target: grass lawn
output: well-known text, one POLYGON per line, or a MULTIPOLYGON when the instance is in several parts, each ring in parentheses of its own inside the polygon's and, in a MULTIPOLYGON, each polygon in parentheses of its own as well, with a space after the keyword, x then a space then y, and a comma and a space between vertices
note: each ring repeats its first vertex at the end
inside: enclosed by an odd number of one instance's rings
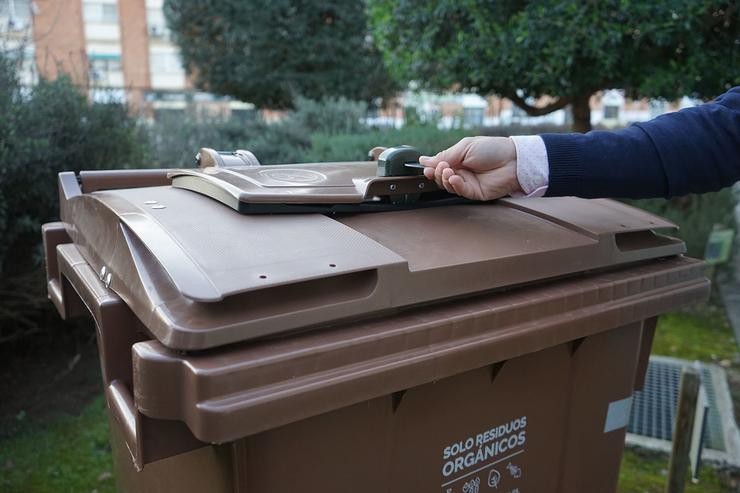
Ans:
POLYGON ((699 360, 707 362, 723 362, 726 366, 730 363, 734 363, 738 356, 738 347, 735 341, 733 333, 725 315, 723 308, 713 304, 709 304, 689 310, 670 313, 660 317, 654 341, 652 353, 660 355, 669 356, 690 360, 699 360))
POLYGON ((44 424, 24 426, 18 434, 0 443, 0 491, 10 493, 88 493, 95 491, 102 493, 116 491, 112 474, 112 460, 108 437, 108 424, 105 415, 105 404, 102 395, 88 405, 80 416, 63 416, 44 424))
MULTIPOLYGON (((628 449, 623 456, 618 489, 618 493, 664 493, 667 476, 668 459, 665 455, 628 449)), ((704 467, 700 474, 700 480, 696 485, 687 479, 686 493, 728 493, 733 490, 727 488, 724 482, 714 470, 704 467)))
MULTIPOLYGON (((111 456, 108 441, 108 429, 103 398, 99 396, 77 416, 64 415, 39 423, 23 423, 13 437, 0 441, 0 491, 9 493, 78 492, 93 492, 102 493, 115 491, 111 456)), ((735 361, 738 355, 731 330, 720 307, 710 305, 699 309, 672 313, 661 317, 654 345, 654 353, 689 359, 698 359, 706 361, 735 361)), ((620 472, 619 493, 664 493, 668 458, 663 455, 633 450, 626 450, 620 472)), ((686 493, 727 493, 731 491, 721 476, 712 469, 704 467, 699 484, 688 484, 686 493)))

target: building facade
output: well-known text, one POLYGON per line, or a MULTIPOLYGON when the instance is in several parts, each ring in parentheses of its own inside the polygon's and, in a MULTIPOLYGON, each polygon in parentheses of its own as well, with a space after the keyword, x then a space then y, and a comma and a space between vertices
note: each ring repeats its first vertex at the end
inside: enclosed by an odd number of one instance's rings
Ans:
POLYGON ((133 111, 146 118, 181 112, 187 108, 208 117, 228 117, 235 113, 247 117, 255 110, 252 105, 194 90, 183 66, 177 46, 172 41, 163 14, 163 0, 0 0, 0 48, 22 57, 21 80, 25 85, 33 84, 39 77, 55 78, 61 73, 67 74, 75 84, 87 91, 93 100, 119 100, 127 102, 133 111))

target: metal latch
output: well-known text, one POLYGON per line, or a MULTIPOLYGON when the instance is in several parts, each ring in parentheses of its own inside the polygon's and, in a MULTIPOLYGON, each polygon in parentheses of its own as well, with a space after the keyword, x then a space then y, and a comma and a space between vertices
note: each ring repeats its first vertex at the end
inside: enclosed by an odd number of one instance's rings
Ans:
POLYGON ((423 174, 423 166, 418 162, 421 154, 415 147, 405 146, 392 147, 385 149, 378 157, 378 165, 377 176, 383 177, 396 176, 414 176, 423 174))
POLYGON ((246 150, 226 151, 218 151, 208 148, 201 148, 196 156, 196 163, 199 168, 216 167, 225 168, 232 167, 259 166, 261 165, 256 156, 251 152, 246 150))

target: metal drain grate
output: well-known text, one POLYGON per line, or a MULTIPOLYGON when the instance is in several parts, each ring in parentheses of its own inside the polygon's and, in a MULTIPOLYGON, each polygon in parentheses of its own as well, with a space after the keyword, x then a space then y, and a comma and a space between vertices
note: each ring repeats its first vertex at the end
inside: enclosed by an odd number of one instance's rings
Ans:
MULTIPOLYGON (((686 364, 678 361, 668 361, 651 358, 648 367, 645 383, 644 390, 635 392, 628 429, 628 433, 669 441, 671 440, 680 384, 682 367, 686 364)), ((700 369, 702 383, 706 392, 709 408, 704 438, 704 448, 722 451, 726 450, 721 418, 718 408, 716 391, 710 370, 703 364, 700 369)))

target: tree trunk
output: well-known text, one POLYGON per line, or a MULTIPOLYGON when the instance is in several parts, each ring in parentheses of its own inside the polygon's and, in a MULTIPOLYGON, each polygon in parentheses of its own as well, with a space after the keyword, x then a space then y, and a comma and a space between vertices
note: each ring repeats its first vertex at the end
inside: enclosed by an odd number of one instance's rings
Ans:
POLYGON ((575 96, 572 100, 571 107, 573 119, 573 131, 584 133, 590 131, 592 128, 590 120, 591 112, 589 102, 590 98, 590 94, 588 95, 581 95, 575 96))

